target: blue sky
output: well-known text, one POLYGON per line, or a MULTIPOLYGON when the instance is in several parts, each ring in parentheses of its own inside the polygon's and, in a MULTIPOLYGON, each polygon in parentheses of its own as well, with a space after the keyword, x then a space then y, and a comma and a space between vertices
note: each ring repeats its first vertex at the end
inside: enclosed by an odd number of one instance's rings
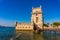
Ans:
POLYGON ((30 22, 31 18, 30 20, 32 10, 32 6, 35 7, 40 7, 38 6, 42 5, 42 9, 44 16, 44 21, 45 23, 49 23, 56 22, 54 21, 60 22, 60 0, 0 0, 0 25, 5 26, 14 26, 14 22, 16 21, 21 22, 30 22))

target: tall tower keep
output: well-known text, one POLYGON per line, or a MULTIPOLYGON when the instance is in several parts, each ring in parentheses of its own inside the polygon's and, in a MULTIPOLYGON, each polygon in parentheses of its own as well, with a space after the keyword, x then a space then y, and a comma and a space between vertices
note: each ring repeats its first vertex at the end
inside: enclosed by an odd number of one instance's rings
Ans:
POLYGON ((36 8, 32 7, 32 14, 31 21, 33 22, 34 20, 34 22, 37 26, 38 28, 42 28, 43 24, 43 18, 42 13, 42 9, 41 5, 39 5, 41 6, 36 8))

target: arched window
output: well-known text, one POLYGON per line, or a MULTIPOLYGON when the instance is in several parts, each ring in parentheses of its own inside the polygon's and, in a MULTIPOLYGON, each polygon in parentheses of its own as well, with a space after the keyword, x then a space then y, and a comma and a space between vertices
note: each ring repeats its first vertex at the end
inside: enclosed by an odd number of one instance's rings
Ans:
POLYGON ((30 29, 30 26, 29 27, 30 29))
POLYGON ((23 28, 24 28, 24 27, 23 26, 23 28))

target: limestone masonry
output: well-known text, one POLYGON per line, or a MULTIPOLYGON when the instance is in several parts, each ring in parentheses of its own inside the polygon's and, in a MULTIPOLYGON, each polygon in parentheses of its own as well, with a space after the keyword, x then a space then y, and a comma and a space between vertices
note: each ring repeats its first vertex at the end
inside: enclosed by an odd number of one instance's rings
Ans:
POLYGON ((41 28, 42 28, 43 24, 43 18, 42 14, 43 16, 42 11, 42 7, 41 6, 36 8, 32 7, 32 9, 31 16, 32 14, 31 18, 31 22, 29 23, 20 23, 16 22, 15 24, 16 30, 34 30, 34 27, 41 28))

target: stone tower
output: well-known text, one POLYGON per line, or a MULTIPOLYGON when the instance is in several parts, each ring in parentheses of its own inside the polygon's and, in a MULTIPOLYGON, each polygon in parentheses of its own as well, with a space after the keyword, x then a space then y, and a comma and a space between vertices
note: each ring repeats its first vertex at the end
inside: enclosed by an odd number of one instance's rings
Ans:
POLYGON ((41 5, 39 5, 41 6, 36 8, 32 7, 32 11, 31 22, 34 22, 37 26, 38 28, 42 28, 43 24, 43 20, 42 13, 42 9, 41 5))

